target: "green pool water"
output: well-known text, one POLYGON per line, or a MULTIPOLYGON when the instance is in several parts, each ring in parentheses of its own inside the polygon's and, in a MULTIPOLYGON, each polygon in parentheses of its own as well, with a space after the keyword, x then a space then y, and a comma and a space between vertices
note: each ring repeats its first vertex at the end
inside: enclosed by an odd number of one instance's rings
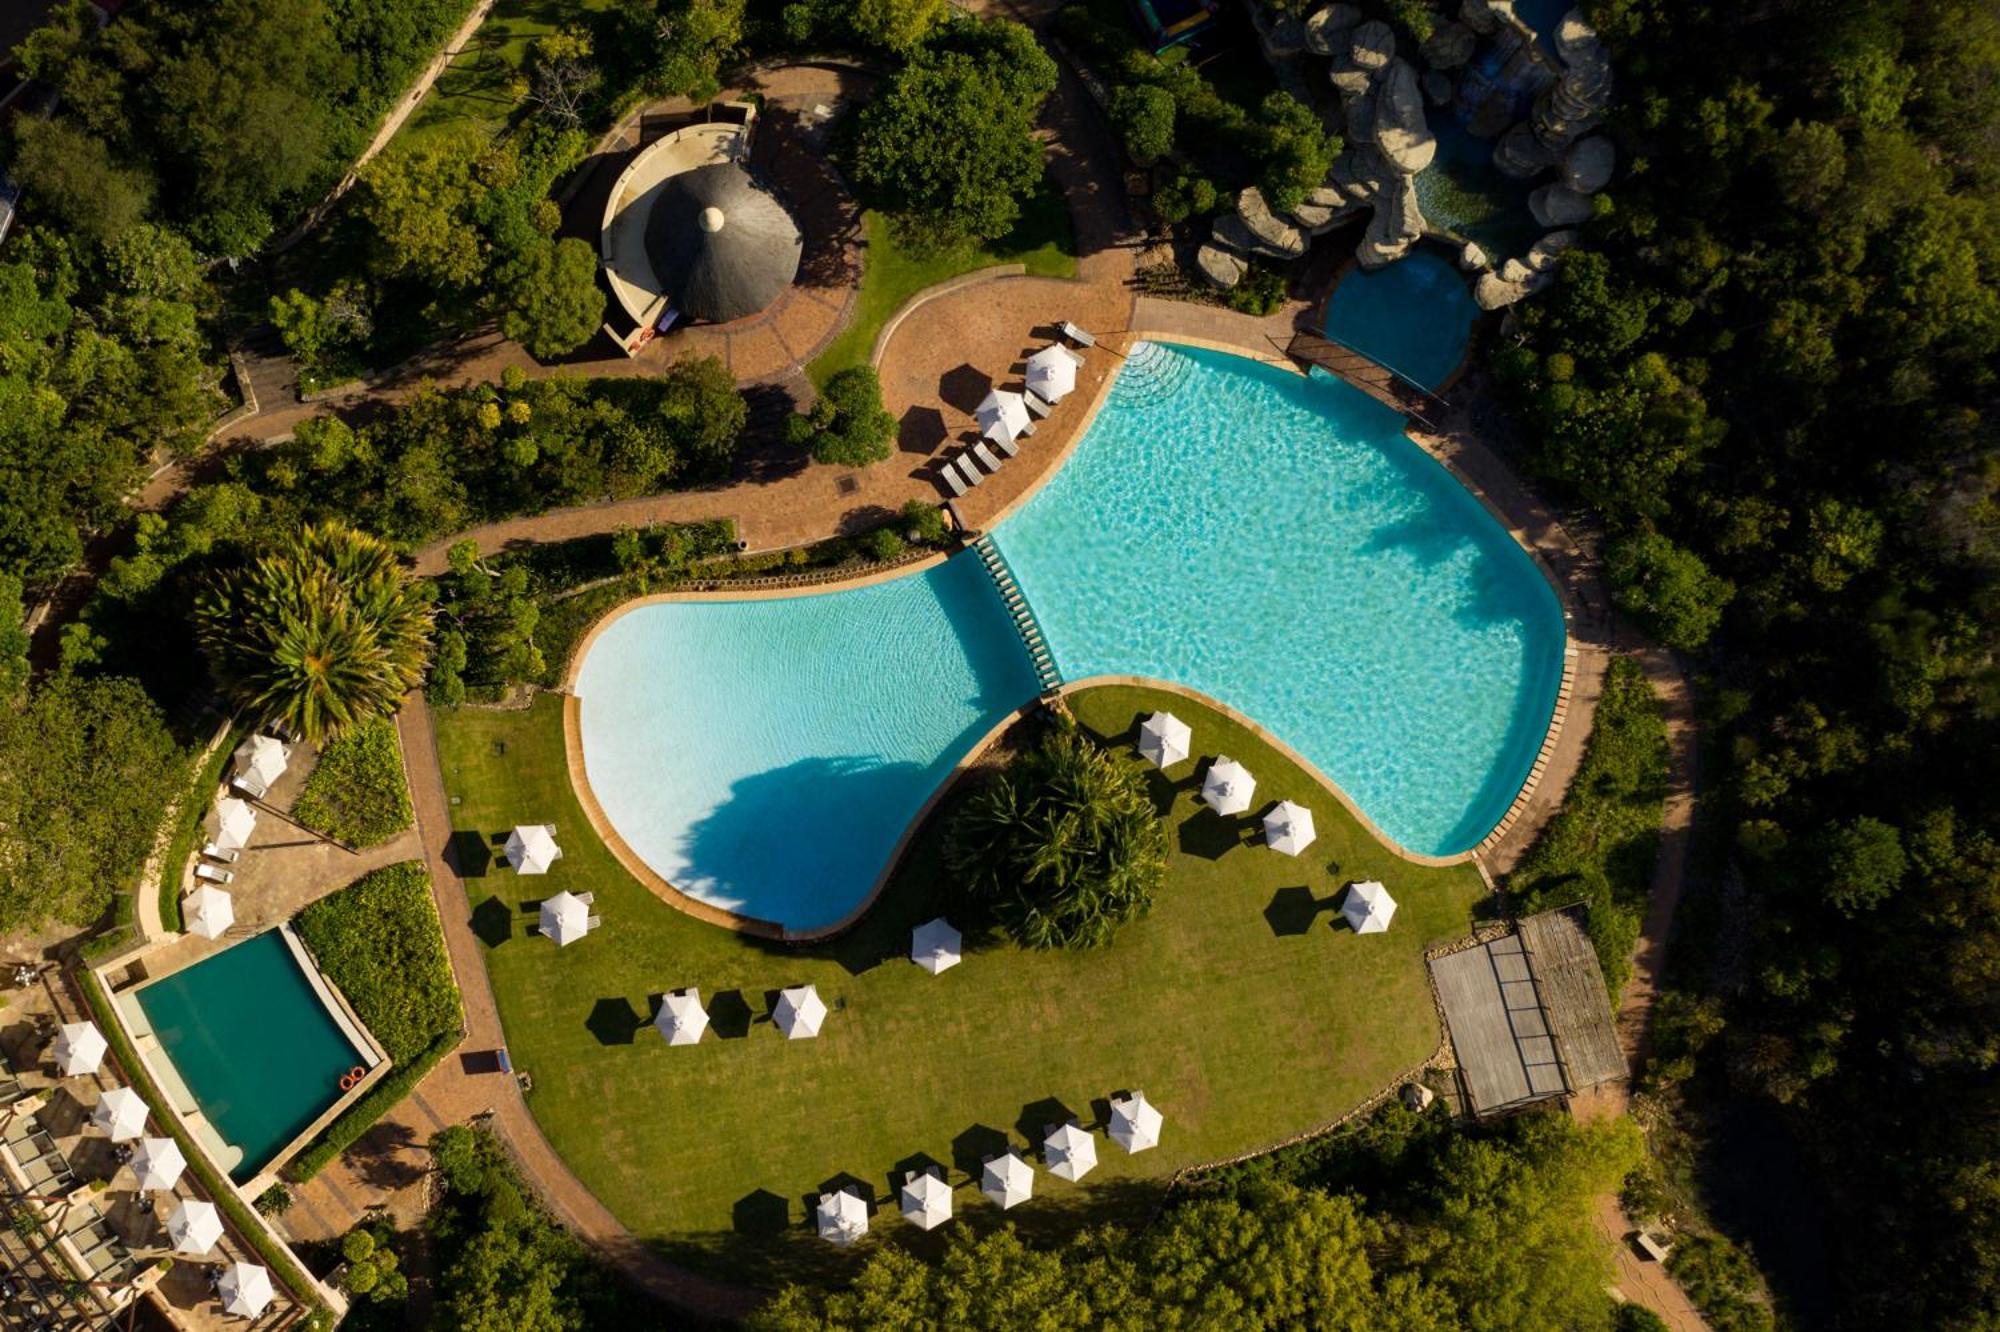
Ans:
POLYGON ((341 1076, 368 1061, 332 1017, 278 930, 270 930, 138 990, 136 996, 148 1022, 185 1084, 220 1135, 244 1154, 231 1174, 239 1182, 249 1179, 341 1096, 341 1076))

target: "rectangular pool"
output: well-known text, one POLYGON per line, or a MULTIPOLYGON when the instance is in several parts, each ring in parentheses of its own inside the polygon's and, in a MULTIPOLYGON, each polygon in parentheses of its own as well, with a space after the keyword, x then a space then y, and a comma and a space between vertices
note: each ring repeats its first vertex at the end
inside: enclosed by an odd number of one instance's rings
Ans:
POLYGON ((239 1183, 252 1178, 343 1095, 343 1076, 377 1062, 377 1057, 361 1048, 331 1011, 280 929, 273 929, 136 990, 135 997, 149 1025, 198 1107, 224 1141, 242 1153, 238 1162, 222 1162, 239 1183))

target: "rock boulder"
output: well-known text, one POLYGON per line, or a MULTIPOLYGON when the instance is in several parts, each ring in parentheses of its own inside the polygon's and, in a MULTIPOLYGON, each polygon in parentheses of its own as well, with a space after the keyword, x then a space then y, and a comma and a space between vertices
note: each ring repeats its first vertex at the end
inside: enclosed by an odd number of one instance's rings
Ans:
POLYGON ((1546 272, 1552 269, 1561 253, 1572 246, 1578 238, 1576 230, 1562 230, 1548 233, 1536 241, 1524 258, 1526 267, 1535 272, 1546 272))
POLYGON ((1593 194, 1609 183, 1615 166, 1615 149, 1610 139, 1603 135, 1593 135, 1575 142, 1564 153, 1561 165, 1563 183, 1579 194, 1593 194))
POLYGON ((1540 141, 1529 122, 1523 121, 1516 124, 1501 136, 1495 148, 1493 161, 1497 170, 1513 179, 1529 179, 1545 170, 1556 161, 1555 154, 1540 141))
POLYGON ((1344 54, 1351 47, 1351 32, 1361 21, 1362 15, 1357 7, 1345 3, 1331 3, 1316 9, 1305 21, 1305 38, 1307 49, 1318 55, 1344 54))
POLYGON ((1408 62, 1396 58, 1388 66, 1375 93, 1374 140, 1383 157, 1396 172, 1403 175, 1414 175, 1430 165, 1435 156, 1436 140, 1429 130, 1417 73, 1408 62))
POLYGON ((1306 239, 1296 228, 1272 211, 1258 188, 1253 186, 1241 191, 1237 201, 1237 213, 1253 235, 1273 256, 1294 257, 1303 254, 1307 246, 1306 239))
POLYGON ((1395 35, 1389 24, 1380 20, 1369 20, 1356 26, 1351 35, 1350 57, 1354 64, 1366 70, 1377 71, 1386 67, 1395 54, 1395 35))
POLYGON ((1514 304, 1527 296, 1545 288, 1554 281, 1553 273, 1537 273, 1520 282, 1508 282, 1495 273, 1489 272, 1481 275, 1475 284, 1473 294, 1476 303, 1484 310, 1495 310, 1514 304))
POLYGON ((1242 258, 1214 244, 1205 244, 1200 247, 1196 257, 1198 267, 1204 278, 1215 287, 1226 290, 1235 287, 1246 275, 1248 266, 1242 258))
POLYGON ((1463 23, 1452 21, 1439 25, 1420 49, 1424 60, 1432 70, 1448 70, 1460 68, 1472 57, 1477 45, 1477 35, 1463 23))
POLYGON ((1425 100, 1434 106, 1443 107, 1452 101, 1455 93, 1455 88, 1449 76, 1437 70, 1430 70, 1422 76, 1422 87, 1425 100))
POLYGON ((1488 268, 1490 261, 1484 249, 1475 242, 1466 242, 1459 252, 1457 261, 1462 271, 1473 272, 1488 268))
POLYGON ((1593 216, 1594 208, 1589 198, 1561 184, 1549 184, 1531 193, 1528 203, 1530 212, 1539 224, 1548 228, 1568 227, 1584 222, 1593 216))

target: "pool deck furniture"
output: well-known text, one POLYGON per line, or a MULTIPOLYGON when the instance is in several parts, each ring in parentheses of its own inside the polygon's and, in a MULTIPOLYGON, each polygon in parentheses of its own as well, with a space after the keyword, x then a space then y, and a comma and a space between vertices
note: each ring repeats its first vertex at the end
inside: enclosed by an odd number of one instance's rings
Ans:
POLYGON ((1015 438, 1009 437, 1003 435, 992 442, 1007 458, 1017 457, 1019 452, 1019 444, 1015 438))
POLYGON ((216 884, 226 885, 233 882, 235 876, 233 871, 205 863, 196 865, 194 873, 197 878, 216 884))
POLYGON ((1356 934, 1382 933, 1388 929, 1398 905, 1382 883, 1375 881, 1354 883, 1349 889, 1341 907, 1342 914, 1356 934))
POLYGON ((1051 414, 1054 404, 1050 401, 1043 398, 1034 388, 1030 387, 1024 391, 1024 399, 1031 414, 1038 417, 1045 418, 1051 414))
POLYGON ((948 460, 939 467, 938 472, 955 498, 967 494, 968 487, 956 468, 954 461, 948 460))
POLYGON ((241 852, 239 848, 225 848, 212 841, 205 844, 201 852, 202 857, 225 864, 234 864, 239 860, 241 852))
POLYGON ((984 483, 986 474, 975 465, 968 452, 960 455, 954 462, 959 473, 970 487, 978 487, 984 483))
POLYGON ((1127 1095, 1113 1096, 1109 1102, 1111 1111, 1108 1134, 1131 1154, 1148 1150, 1158 1145, 1163 1119, 1161 1112, 1148 1101, 1143 1091, 1136 1091, 1127 1095))
POLYGON ((555 825, 518 825, 510 833, 505 843, 504 850, 506 861, 520 874, 544 874, 562 855, 562 851, 555 839, 555 825))
POLYGON ((1139 728, 1138 750, 1141 755, 1163 770, 1186 760, 1192 751, 1192 736, 1190 727, 1170 712, 1160 711, 1151 714, 1144 719, 1139 728))
POLYGON ((1058 327, 1062 335, 1079 346, 1087 348, 1097 346, 1095 337, 1071 321, 1065 319, 1059 322, 1058 327))
POLYGON ((971 452, 989 472, 996 473, 1000 470, 1002 463, 987 447, 985 441, 975 443, 971 447, 971 452))

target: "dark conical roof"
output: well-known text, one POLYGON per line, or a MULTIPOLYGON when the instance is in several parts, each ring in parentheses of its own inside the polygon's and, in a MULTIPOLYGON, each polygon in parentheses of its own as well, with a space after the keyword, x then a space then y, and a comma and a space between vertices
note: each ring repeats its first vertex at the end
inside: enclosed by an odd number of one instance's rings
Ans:
POLYGON ((647 221, 646 247, 658 277, 672 303, 684 316, 714 322, 726 322, 757 313, 777 298, 796 276, 802 252, 802 235, 784 207, 766 186, 737 163, 718 163, 674 175, 664 182, 647 221))

